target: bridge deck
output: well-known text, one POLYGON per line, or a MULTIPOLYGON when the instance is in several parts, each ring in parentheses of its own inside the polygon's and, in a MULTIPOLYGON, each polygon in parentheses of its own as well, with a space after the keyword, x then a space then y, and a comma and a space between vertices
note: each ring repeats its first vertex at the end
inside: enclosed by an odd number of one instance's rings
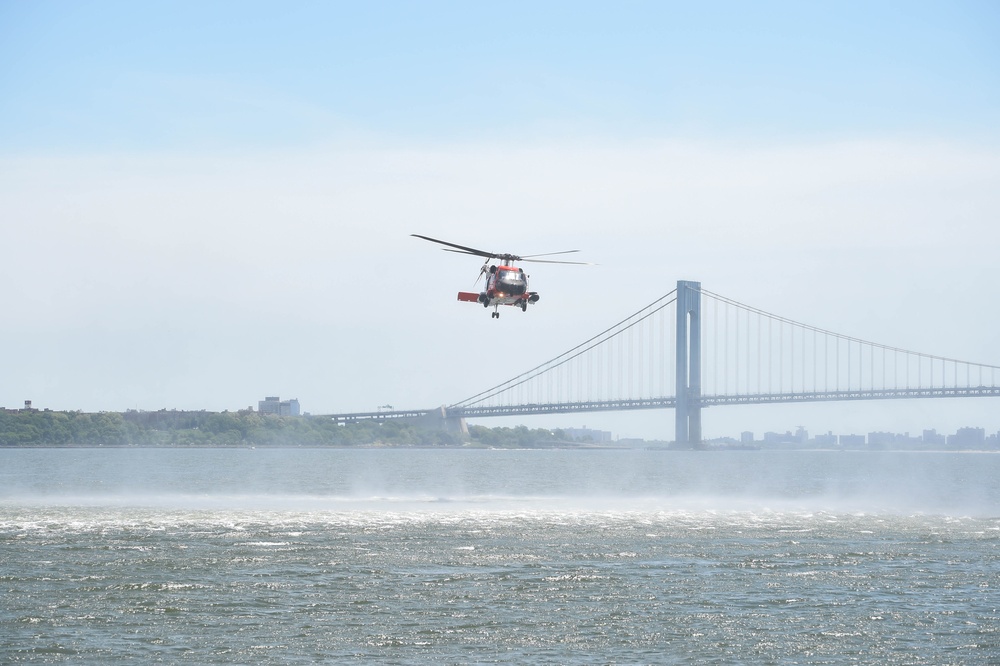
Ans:
MULTIPOLYGON (((866 389, 797 393, 730 395, 705 395, 692 402, 701 407, 728 405, 738 405, 891 399, 911 399, 957 397, 1000 397, 1000 386, 898 389, 866 389)), ((673 396, 658 398, 561 403, 527 404, 474 407, 446 407, 442 416, 449 418, 477 418, 528 415, 640 410, 676 408, 676 400, 673 396)), ((417 418, 442 410, 438 408, 347 413, 322 415, 322 417, 344 422, 363 420, 387 420, 399 418, 417 418)))

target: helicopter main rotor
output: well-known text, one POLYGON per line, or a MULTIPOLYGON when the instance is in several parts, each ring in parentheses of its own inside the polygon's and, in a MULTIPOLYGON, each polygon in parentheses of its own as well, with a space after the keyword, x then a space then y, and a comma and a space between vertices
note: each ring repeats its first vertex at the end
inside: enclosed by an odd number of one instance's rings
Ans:
POLYGON ((542 263, 588 265, 587 262, 582 262, 536 259, 535 257, 551 256, 579 252, 579 250, 571 250, 522 256, 506 253, 493 253, 417 234, 410 234, 412 236, 447 246, 441 250, 483 257, 487 259, 497 259, 506 262, 513 262, 520 261, 542 263))

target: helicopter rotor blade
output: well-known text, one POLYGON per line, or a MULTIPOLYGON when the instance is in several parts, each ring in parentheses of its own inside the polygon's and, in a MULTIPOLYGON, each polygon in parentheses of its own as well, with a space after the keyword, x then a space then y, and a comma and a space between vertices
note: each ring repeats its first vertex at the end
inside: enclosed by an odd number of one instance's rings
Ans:
POLYGON ((544 253, 528 255, 524 255, 520 260, 526 260, 529 258, 545 256, 550 256, 564 254, 580 252, 577 248, 573 250, 571 250, 556 252, 544 253))
POLYGON ((526 262, 539 263, 560 264, 583 265, 597 265, 589 262, 561 261, 559 260, 554 260, 532 259, 523 258, 519 260, 526 262))
POLYGON ((455 253, 466 254, 476 256, 484 256, 488 258, 494 258, 498 255, 488 254, 483 254, 476 252, 471 252, 463 250, 454 249, 446 248, 439 248, 443 251, 446 251, 455 253))
POLYGON ((501 255, 480 250, 448 242, 417 234, 410 234, 412 236, 447 246, 458 249, 449 250, 446 248, 442 248, 448 251, 457 252, 475 255, 488 258, 499 258, 501 255))
POLYGON ((481 268, 479 273, 474 283, 473 288, 478 284, 483 275, 487 274, 488 271, 487 268, 489 264, 489 257, 481 268))

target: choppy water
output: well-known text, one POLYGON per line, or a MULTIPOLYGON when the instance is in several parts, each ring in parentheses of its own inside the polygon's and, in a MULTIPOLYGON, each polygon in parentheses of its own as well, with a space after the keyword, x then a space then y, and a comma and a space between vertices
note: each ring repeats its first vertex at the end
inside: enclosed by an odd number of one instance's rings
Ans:
POLYGON ((999 664, 1000 655, 1000 454, 773 452, 266 450, 92 450, 0 450, 0 663, 156 663, 235 664, 337 663, 830 664, 999 664))

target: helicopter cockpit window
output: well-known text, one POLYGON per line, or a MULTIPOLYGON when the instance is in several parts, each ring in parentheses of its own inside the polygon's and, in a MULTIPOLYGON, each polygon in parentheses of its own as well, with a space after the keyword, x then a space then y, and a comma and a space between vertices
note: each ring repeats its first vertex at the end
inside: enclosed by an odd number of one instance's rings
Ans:
POLYGON ((497 287, 510 295, 518 296, 524 293, 527 285, 524 274, 518 270, 500 270, 497 274, 497 287))
POLYGON ((520 282, 524 280, 519 271, 505 270, 506 271, 500 271, 499 279, 510 282, 520 282))

